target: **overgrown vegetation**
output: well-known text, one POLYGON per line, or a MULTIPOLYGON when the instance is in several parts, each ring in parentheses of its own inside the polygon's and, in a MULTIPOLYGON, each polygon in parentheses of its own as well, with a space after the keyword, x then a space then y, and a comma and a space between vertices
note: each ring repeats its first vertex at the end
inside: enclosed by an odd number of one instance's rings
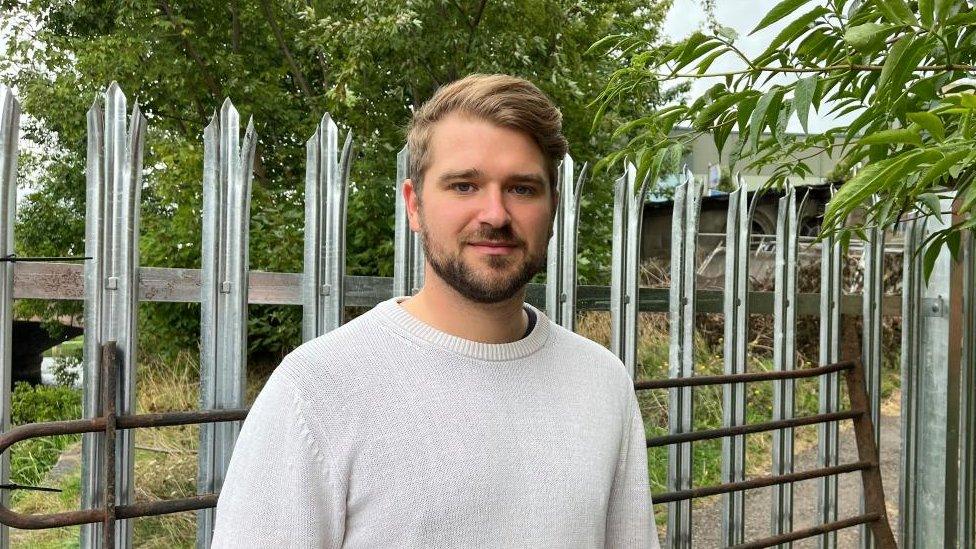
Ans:
MULTIPOLYGON (((81 395, 79 390, 64 386, 33 386, 25 382, 19 382, 15 386, 11 396, 11 424, 15 426, 27 423, 76 419, 81 418, 81 395)), ((62 451, 71 444, 80 441, 80 435, 59 435, 32 439, 15 444, 11 450, 11 482, 31 486, 40 485, 44 477, 50 469, 57 461, 62 451)), ((16 498, 25 492, 14 492, 16 498)))

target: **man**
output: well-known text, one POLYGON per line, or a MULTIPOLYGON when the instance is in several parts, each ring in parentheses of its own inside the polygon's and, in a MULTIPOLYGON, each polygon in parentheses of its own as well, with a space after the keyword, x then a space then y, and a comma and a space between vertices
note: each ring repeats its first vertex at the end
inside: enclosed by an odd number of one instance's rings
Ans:
POLYGON ((531 82, 503 75, 472 75, 440 89, 414 116, 408 134, 410 177, 402 186, 412 230, 420 232, 426 256, 425 285, 416 296, 391 298, 340 328, 299 347, 276 370, 257 399, 241 431, 217 506, 213 547, 658 547, 649 498, 644 432, 632 385, 622 363, 602 346, 552 323, 541 311, 523 302, 526 283, 543 267, 557 204, 556 169, 567 150, 558 109, 531 82))

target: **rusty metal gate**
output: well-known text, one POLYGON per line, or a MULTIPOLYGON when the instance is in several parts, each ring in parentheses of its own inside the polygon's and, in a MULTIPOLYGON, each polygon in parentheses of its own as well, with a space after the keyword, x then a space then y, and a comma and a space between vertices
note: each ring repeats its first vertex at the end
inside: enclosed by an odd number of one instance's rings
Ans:
POLYGON ((0 452, 6 452, 14 443, 33 438, 66 434, 99 433, 102 440, 103 460, 107 482, 101 493, 101 506, 97 508, 45 515, 26 515, 15 512, 0 502, 0 522, 8 526, 24 529, 42 529, 87 524, 101 524, 101 540, 105 547, 115 547, 116 520, 212 508, 216 506, 217 494, 204 494, 182 499, 117 505, 114 482, 116 467, 115 456, 118 432, 139 428, 242 421, 247 415, 247 409, 234 409, 130 415, 118 414, 116 408, 117 383, 122 364, 116 343, 111 341, 103 345, 100 352, 101 380, 101 413, 95 417, 87 419, 29 424, 16 427, 0 435, 0 452))

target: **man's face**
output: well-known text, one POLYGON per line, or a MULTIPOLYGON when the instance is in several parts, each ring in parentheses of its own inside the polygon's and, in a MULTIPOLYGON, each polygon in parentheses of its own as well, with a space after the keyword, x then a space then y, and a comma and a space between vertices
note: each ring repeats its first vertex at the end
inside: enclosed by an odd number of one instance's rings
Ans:
POLYGON ((411 229, 420 233, 427 260, 435 274, 466 298, 479 303, 495 303, 512 298, 546 265, 547 244, 551 236, 556 197, 548 181, 545 159, 541 150, 528 135, 469 116, 451 114, 436 124, 429 145, 430 162, 424 176, 421 197, 417 197, 409 180, 404 191, 409 213, 411 229))

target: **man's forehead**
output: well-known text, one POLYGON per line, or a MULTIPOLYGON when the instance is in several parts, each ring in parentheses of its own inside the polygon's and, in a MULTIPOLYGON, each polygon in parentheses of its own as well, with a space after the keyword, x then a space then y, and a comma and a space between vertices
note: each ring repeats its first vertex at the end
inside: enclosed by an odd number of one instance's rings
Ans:
POLYGON ((532 136, 521 130, 506 127, 481 118, 461 113, 452 113, 433 125, 428 151, 428 169, 432 168, 445 175, 485 176, 484 168, 499 168, 506 172, 505 179, 535 180, 547 181, 547 163, 543 152, 532 136), (515 136, 516 141, 521 140, 524 146, 513 145, 509 140, 515 136), (484 135, 485 131, 498 133, 495 137, 484 135), (496 137, 507 134, 500 143, 496 137))

